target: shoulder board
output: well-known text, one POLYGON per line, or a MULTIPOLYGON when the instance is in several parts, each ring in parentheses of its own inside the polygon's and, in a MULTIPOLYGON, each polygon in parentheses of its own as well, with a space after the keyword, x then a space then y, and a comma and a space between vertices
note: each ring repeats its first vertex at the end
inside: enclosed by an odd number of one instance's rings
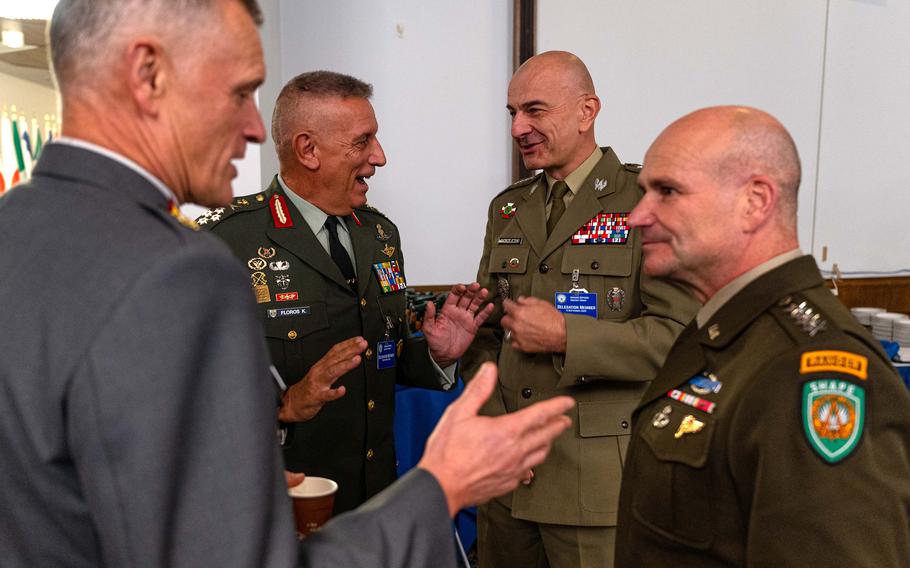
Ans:
POLYGON ((829 325, 823 313, 806 299, 800 296, 788 295, 779 300, 770 310, 797 341, 813 338, 826 331, 829 325))
POLYGON ((221 207, 210 209, 205 212, 197 218, 195 222, 202 228, 207 229, 211 228, 236 212, 247 210, 251 211, 259 209, 267 205, 268 201, 265 191, 260 193, 243 196, 235 197, 228 207, 221 207))
POLYGON ((390 222, 392 222, 390 218, 387 215, 376 208, 366 203, 364 206, 356 208, 356 210, 364 212, 371 213, 378 215, 384 218, 390 222))
POLYGON ((501 195, 509 191, 520 188, 528 186, 535 182, 539 179, 545 174, 539 172, 538 174, 525 178, 513 183, 497 194, 497 196, 501 195))
POLYGON ((641 172, 642 166, 641 164, 631 163, 625 163, 623 166, 625 170, 637 174, 641 172))

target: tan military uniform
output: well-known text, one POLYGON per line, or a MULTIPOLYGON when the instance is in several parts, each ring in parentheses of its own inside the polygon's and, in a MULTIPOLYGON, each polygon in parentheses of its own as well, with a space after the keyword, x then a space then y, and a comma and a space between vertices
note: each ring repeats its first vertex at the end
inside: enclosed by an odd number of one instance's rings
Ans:
POLYGON ((632 440, 624 474, 617 542, 617 567, 660 566, 847 566, 910 567, 910 397, 879 346, 825 287, 812 258, 805 255, 759 276, 719 308, 700 328, 690 325, 679 339, 635 413, 632 440))
MULTIPOLYGON (((482 286, 507 297, 532 296, 554 302, 555 293, 571 290, 573 270, 579 270, 578 286, 597 294, 598 317, 566 314, 567 350, 565 354, 524 354, 503 340, 501 300, 463 360, 463 377, 470 377, 482 361, 499 361, 500 389, 487 404, 484 411, 492 415, 515 411, 556 395, 571 395, 579 403, 571 414, 574 428, 558 438, 547 461, 536 468, 534 481, 498 502, 516 519, 560 526, 602 527, 615 525, 622 463, 631 429, 631 413, 679 332, 695 313, 698 303, 679 287, 641 275, 641 251, 638 231, 631 231, 620 243, 574 244, 572 236, 585 231, 586 224, 601 213, 620 224, 642 196, 636 182, 638 167, 622 165, 613 151, 608 147, 574 197, 548 239, 546 233, 547 189, 543 174, 512 185, 492 200, 478 279, 482 286)), ((485 510, 481 511, 481 559, 485 548, 501 549, 514 539, 495 536, 497 542, 484 543, 485 510)), ((513 567, 528 562, 514 557, 513 567)), ((495 530, 490 535, 504 534, 495 530)))

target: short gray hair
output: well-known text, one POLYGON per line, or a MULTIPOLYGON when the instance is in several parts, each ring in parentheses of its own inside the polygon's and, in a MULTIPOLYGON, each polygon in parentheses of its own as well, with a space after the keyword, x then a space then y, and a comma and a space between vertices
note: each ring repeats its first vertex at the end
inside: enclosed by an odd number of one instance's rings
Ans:
MULTIPOLYGON (((92 82, 97 79, 97 74, 112 52, 111 48, 122 35, 120 32, 142 26, 152 29, 175 31, 183 31, 189 38, 210 23, 211 16, 224 0, 59 0, 48 28, 51 64, 58 87, 62 93, 80 82, 92 82)), ((228 0, 239 2, 246 10, 257 25, 262 24, 262 14, 256 0, 228 0)))
POLYGON ((369 99, 373 93, 373 86, 352 76, 325 70, 320 70, 299 74, 286 83, 278 95, 273 112, 271 126, 273 142, 280 158, 290 143, 289 135, 293 135, 298 117, 296 111, 302 98, 307 97, 329 98, 334 97, 343 99, 352 98, 369 99))

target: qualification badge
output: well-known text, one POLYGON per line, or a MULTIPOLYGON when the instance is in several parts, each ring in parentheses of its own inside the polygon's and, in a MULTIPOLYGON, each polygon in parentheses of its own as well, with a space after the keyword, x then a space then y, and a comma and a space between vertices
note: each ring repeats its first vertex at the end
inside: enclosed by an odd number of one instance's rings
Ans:
POLYGON ((504 205, 501 209, 501 217, 505 219, 510 219, 516 214, 517 208, 514 203, 509 202, 504 205))
POLYGON ((704 426, 704 422, 697 419, 692 415, 686 415, 681 422, 679 427, 674 435, 674 438, 678 439, 687 434, 692 434, 700 432, 704 426))

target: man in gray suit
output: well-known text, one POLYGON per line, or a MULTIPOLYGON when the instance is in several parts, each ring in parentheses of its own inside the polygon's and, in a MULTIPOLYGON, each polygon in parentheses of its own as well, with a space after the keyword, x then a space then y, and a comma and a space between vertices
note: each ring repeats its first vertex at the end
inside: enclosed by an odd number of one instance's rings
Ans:
POLYGON ((419 468, 360 510, 335 521, 297 550, 275 436, 276 395, 268 373, 265 346, 243 268, 216 238, 194 231, 176 206, 183 201, 215 206, 231 201, 232 160, 243 156, 247 141, 262 142, 265 133, 252 96, 265 73, 256 24, 260 12, 254 0, 61 0, 50 27, 52 61, 62 100, 63 137, 46 147, 30 181, 0 198, 0 375, 0 557, 4 566, 290 566, 300 559, 304 565, 367 566, 453 565, 448 513, 515 487, 522 471, 542 461, 554 437, 568 426, 569 400, 557 400, 496 421, 475 415, 496 384, 495 369, 488 365, 438 425, 419 468))

